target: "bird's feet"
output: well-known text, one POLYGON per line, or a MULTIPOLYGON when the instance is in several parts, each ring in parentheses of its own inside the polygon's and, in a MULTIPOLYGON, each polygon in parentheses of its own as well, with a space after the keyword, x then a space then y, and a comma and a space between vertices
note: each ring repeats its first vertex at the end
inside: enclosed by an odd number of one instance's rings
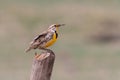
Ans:
POLYGON ((40 58, 40 54, 37 54, 35 51, 35 57, 38 61, 40 58))
POLYGON ((47 55, 51 53, 53 53, 53 51, 49 49, 44 48, 40 48, 42 51, 43 49, 42 54, 37 54, 35 51, 35 58, 38 60, 42 60, 40 59, 46 58, 47 55))
POLYGON ((37 54, 35 51, 35 59, 38 59, 36 60, 41 61, 46 58, 51 54, 49 53, 45 53, 47 54, 41 53, 43 54, 37 54))

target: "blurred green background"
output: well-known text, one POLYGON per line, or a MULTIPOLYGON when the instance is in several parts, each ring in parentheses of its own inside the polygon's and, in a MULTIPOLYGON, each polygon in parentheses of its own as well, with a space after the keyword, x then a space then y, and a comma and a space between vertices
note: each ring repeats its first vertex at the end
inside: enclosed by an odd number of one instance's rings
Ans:
MULTIPOLYGON (((35 51, 32 51, 27 54, 25 53, 25 49, 27 48, 30 41, 37 35, 48 28, 49 25, 56 23, 65 23, 67 26, 59 28, 59 38, 55 45, 49 48, 55 52, 56 56, 52 77, 52 80, 120 80, 120 0, 0 0, 0 80, 29 80, 34 54, 35 51)), ((39 49, 36 51, 40 53, 39 49)))

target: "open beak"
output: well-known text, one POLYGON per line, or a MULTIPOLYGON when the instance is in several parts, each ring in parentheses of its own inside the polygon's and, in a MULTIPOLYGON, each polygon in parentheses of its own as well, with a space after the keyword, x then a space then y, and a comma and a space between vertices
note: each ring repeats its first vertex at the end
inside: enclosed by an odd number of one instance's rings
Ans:
POLYGON ((65 26, 65 24, 58 24, 58 27, 65 26))

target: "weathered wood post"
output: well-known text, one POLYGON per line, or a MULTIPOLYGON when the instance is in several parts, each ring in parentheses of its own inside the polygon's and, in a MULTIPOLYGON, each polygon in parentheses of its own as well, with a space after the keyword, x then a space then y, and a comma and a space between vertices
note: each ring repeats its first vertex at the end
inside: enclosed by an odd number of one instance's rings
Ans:
POLYGON ((30 80, 50 80, 50 79, 52 72, 54 62, 55 58, 55 55, 53 51, 48 49, 46 52, 42 52, 42 53, 37 55, 36 53, 36 56, 33 60, 32 68, 31 73, 30 80))

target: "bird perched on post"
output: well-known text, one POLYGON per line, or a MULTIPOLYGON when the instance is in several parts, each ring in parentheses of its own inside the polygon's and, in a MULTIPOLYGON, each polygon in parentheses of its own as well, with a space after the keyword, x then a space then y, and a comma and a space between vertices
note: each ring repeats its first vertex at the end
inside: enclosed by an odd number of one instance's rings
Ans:
POLYGON ((58 29, 60 26, 64 26, 66 24, 54 24, 50 26, 49 27, 46 31, 45 31, 36 37, 34 39, 30 44, 29 48, 25 51, 27 52, 30 51, 32 49, 40 49, 44 50, 48 48, 47 47, 51 46, 54 42, 55 43, 58 37, 58 29))

